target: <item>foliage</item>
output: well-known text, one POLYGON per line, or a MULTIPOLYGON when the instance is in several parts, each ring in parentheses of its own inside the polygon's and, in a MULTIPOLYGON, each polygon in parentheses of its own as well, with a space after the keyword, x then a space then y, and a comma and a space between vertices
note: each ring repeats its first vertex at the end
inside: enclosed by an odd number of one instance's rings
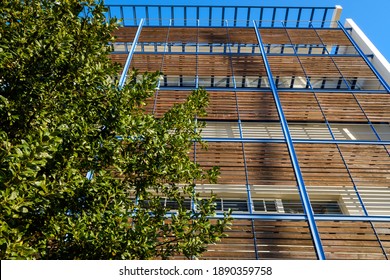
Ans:
POLYGON ((208 244, 216 242, 221 238, 230 218, 214 221, 209 219, 215 212, 213 196, 209 199, 202 199, 194 193, 194 181, 215 181, 219 169, 203 170, 188 156, 194 140, 200 140, 201 123, 197 122, 195 116, 204 114, 208 101, 205 90, 194 91, 183 104, 176 105, 160 119, 145 113, 146 100, 152 96, 157 86, 160 73, 132 73, 127 84, 119 89, 114 78, 120 69, 108 57, 111 50, 112 32, 117 27, 114 21, 105 21, 103 4, 95 0, 39 1, 2 0, 0 6, 1 24, 0 45, 0 259, 133 259, 168 258, 180 254, 190 258, 200 256, 208 244), (162 197, 176 202, 178 210, 170 217, 169 207, 161 205, 162 197), (194 207, 192 211, 187 210, 187 199, 192 199, 194 207), (86 174, 93 171, 93 179, 87 180, 86 174))

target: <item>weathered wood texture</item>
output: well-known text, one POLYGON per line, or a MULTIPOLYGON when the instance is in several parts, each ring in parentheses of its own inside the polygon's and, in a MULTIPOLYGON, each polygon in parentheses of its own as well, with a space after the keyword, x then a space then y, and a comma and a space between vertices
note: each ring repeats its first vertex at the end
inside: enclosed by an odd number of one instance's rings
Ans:
POLYGON ((208 246, 208 251, 203 255, 202 259, 256 259, 255 245, 257 250, 257 258, 270 260, 275 259, 316 259, 316 255, 313 246, 307 223, 304 221, 286 221, 282 220, 278 221, 270 220, 256 221, 244 220, 237 220, 233 222, 231 229, 226 232, 228 237, 223 239, 220 243, 208 246))
MULTIPOLYGON (((372 259, 385 260, 385 255, 382 250, 378 239, 374 231, 370 222, 354 221, 317 221, 319 232, 327 259, 345 259, 349 260, 360 259, 367 259, 374 260, 372 259)), ((381 237, 387 239, 387 235, 381 237)))

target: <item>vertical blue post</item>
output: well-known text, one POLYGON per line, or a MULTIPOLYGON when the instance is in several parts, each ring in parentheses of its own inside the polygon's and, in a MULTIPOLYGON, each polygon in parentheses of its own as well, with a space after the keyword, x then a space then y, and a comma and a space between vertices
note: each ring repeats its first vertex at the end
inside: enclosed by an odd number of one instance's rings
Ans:
POLYGON ((143 26, 144 20, 144 18, 142 18, 139 23, 137 31, 127 58, 124 68, 122 72, 121 77, 119 81, 119 86, 121 89, 124 85, 126 81, 127 75, 129 69, 133 54, 134 54, 139 37, 143 26))
POLYGON ((371 62, 358 45, 352 37, 347 31, 342 24, 341 24, 339 20, 337 23, 344 33, 348 38, 351 42, 359 54, 367 64, 377 77, 378 79, 386 90, 390 93, 390 87, 387 83, 375 68, 372 64, 371 62))
POLYGON ((310 230, 318 259, 322 260, 326 259, 321 240, 315 220, 313 211, 300 168, 295 150, 291 136, 285 116, 282 107, 275 82, 274 83, 272 72, 266 56, 265 50, 258 30, 255 21, 253 21, 253 24, 263 59, 267 74, 270 86, 275 102, 278 113, 280 118, 282 129, 288 149, 293 167, 298 186, 299 192, 303 205, 304 210, 307 217, 310 230))

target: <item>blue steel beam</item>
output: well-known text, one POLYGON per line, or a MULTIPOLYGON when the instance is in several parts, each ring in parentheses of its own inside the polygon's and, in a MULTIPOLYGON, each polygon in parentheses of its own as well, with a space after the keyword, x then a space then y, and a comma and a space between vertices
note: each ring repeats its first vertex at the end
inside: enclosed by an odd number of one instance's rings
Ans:
POLYGON ((361 56, 363 59, 367 64, 372 71, 373 71, 380 81, 385 89, 390 93, 390 87, 380 74, 375 68, 362 50, 352 37, 347 31, 343 25, 339 21, 337 22, 339 26, 343 31, 345 35, 346 35, 353 45, 357 51, 361 56))
POLYGON ((314 213, 307 193, 306 188, 300 168, 292 139, 285 116, 282 107, 272 73, 270 66, 268 62, 263 43, 256 25, 254 20, 253 23, 257 38, 261 51, 269 82, 282 126, 282 130, 284 135, 289 152, 295 175, 297 182, 300 195, 308 222, 313 241, 318 259, 322 260, 326 259, 320 236, 318 230, 314 217, 314 213))
POLYGON ((127 75, 129 69, 133 54, 134 54, 142 28, 143 27, 144 19, 141 19, 135 37, 133 41, 133 43, 128 55, 123 71, 121 77, 119 81, 119 86, 121 89, 124 85, 126 81, 127 75))
MULTIPOLYGON (((336 89, 332 88, 326 89, 316 89, 314 90, 318 93, 322 92, 327 93, 331 92, 334 93, 343 93, 347 94, 356 93, 362 93, 362 90, 356 90, 336 89)), ((269 86, 260 88, 256 87, 237 88, 237 91, 242 92, 270 92, 269 86)), ((312 93, 312 89, 298 88, 279 88, 277 92, 298 92, 303 93, 308 92, 312 93)), ((215 91, 232 92, 236 90, 233 88, 223 87, 202 87, 207 91, 215 91)), ((165 90, 182 90, 184 91, 189 90, 194 90, 190 87, 167 86, 162 88, 165 90)), ((365 90, 364 93, 367 94, 373 93, 380 94, 387 94, 387 90, 365 90)))
MULTIPOLYGON (((390 141, 380 141, 358 140, 326 140, 304 139, 294 139, 291 141, 295 144, 304 144, 308 143, 313 144, 339 144, 343 145, 347 144, 352 145, 390 145, 390 141)), ((218 138, 204 137, 203 140, 210 142, 233 142, 256 143, 267 143, 265 142, 274 143, 285 143, 284 139, 279 138, 241 138, 218 138)))
MULTIPOLYGON (((234 213, 233 211, 232 216, 233 219, 242 219, 265 220, 307 220, 306 215, 300 214, 268 214, 254 213, 255 214, 234 213)), ((320 215, 318 214, 314 216, 317 221, 356 221, 379 222, 390 222, 390 216, 358 216, 352 215, 354 216, 342 215, 320 215)), ((216 213, 216 215, 209 218, 224 218, 223 213, 216 213)))

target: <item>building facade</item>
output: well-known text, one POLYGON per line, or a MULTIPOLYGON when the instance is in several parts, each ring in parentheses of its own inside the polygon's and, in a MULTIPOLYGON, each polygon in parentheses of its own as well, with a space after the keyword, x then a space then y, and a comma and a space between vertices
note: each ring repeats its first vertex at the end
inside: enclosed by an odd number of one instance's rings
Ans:
POLYGON ((195 190, 206 197, 212 190, 218 197, 217 205, 218 215, 229 208, 233 210, 234 221, 227 238, 209 248, 203 259, 390 259, 390 94, 388 65, 371 47, 351 19, 344 25, 339 22, 341 7, 258 7, 109 5, 107 16, 121 18, 123 26, 117 32, 112 59, 123 64, 122 82, 128 70, 134 67, 142 71, 161 71, 165 75, 147 110, 159 117, 175 103, 183 102, 191 90, 202 87, 208 91, 211 100, 202 137, 208 142, 208 150, 202 150, 195 143, 192 154, 194 159, 204 167, 220 166, 221 174, 218 184, 198 184, 195 190))

